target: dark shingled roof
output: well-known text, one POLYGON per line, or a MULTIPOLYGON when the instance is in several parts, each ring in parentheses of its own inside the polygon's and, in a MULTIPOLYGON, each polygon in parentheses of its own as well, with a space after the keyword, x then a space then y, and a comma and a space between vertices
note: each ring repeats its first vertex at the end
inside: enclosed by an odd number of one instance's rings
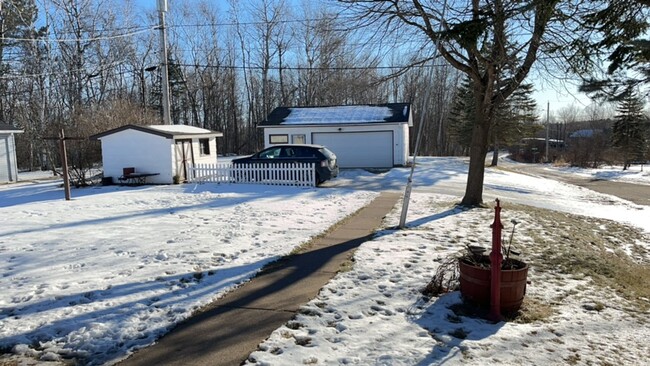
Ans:
POLYGON ((377 104, 338 106, 291 107, 280 107, 276 108, 268 115, 266 119, 259 124, 258 127, 285 126, 328 125, 355 124, 378 123, 410 123, 409 119, 411 112, 411 103, 387 103, 385 104, 377 104), (356 115, 357 119, 346 121, 345 110, 349 109, 351 114, 364 107, 383 107, 387 108, 389 113, 381 119, 369 120, 358 119, 363 115, 356 115), (298 112, 307 120, 299 123, 287 123, 293 111, 298 112), (327 116, 329 109, 333 112, 328 118, 327 116), (309 116, 314 115, 313 121, 309 116), (338 120, 338 118, 342 116, 343 120, 338 120))
POLYGON ((20 133, 24 131, 21 129, 5 123, 0 123, 0 131, 7 132, 20 133))

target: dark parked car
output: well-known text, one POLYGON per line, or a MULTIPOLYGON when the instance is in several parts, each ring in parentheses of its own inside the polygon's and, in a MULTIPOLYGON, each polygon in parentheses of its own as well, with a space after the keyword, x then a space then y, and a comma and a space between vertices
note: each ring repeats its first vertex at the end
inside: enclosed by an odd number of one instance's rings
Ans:
POLYGON ((315 183, 317 185, 327 180, 335 178, 339 174, 339 169, 336 156, 333 152, 321 145, 289 144, 283 145, 275 145, 250 156, 232 160, 233 165, 255 163, 315 163, 315 183))

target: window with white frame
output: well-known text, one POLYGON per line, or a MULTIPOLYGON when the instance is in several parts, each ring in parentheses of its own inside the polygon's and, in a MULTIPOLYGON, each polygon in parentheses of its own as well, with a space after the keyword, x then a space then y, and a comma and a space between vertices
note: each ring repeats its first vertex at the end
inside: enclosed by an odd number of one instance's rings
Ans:
POLYGON ((199 143, 200 153, 201 156, 210 155, 210 148, 209 139, 207 138, 201 138, 203 139, 199 139, 199 143))
POLYGON ((272 144, 284 144, 288 143, 288 135, 286 134, 277 134, 273 135, 269 135, 269 143, 272 144))
POLYGON ((294 144, 305 144, 306 142, 306 138, 305 134, 295 134, 291 136, 292 142, 294 144))

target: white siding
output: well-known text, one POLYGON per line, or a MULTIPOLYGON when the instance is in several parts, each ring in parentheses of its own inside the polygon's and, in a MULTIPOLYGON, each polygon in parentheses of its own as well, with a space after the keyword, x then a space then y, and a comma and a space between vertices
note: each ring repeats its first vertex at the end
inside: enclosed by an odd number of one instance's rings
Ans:
POLYGON ((209 140, 209 144, 210 154, 208 155, 200 155, 200 147, 199 138, 192 139, 192 145, 194 160, 194 164, 213 164, 217 163, 217 153, 216 138, 212 136, 209 140))
POLYGON ((17 181, 17 168, 15 152, 15 146, 13 134, 0 134, 0 182, 4 183, 9 182, 17 181))
POLYGON ((117 178, 122 175, 122 168, 127 167, 135 167, 136 172, 147 173, 159 173, 159 175, 147 178, 147 183, 168 184, 173 183, 173 145, 172 140, 161 136, 131 129, 127 129, 100 138, 102 146, 102 157, 105 177, 112 177, 114 182, 117 182, 117 178))
POLYGON ((399 126, 400 130, 394 136, 396 140, 399 139, 401 140, 395 144, 395 156, 394 154, 395 162, 394 160, 395 165, 404 166, 408 163, 410 154, 409 131, 409 126, 406 124, 402 124, 399 126))

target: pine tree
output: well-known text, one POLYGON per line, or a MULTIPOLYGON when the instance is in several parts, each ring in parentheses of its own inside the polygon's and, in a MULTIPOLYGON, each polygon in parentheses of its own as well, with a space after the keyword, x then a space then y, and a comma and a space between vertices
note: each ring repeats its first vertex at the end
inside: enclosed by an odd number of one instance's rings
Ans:
POLYGON ((612 145, 620 150, 624 162, 623 170, 627 169, 632 161, 643 159, 647 149, 647 142, 646 119, 643 113, 644 104, 641 98, 633 91, 628 91, 619 103, 617 107, 617 113, 612 132, 612 145))
POLYGON ((493 142, 493 157, 491 165, 496 167, 498 160, 498 153, 501 146, 510 145, 519 141, 523 138, 528 136, 532 136, 541 127, 536 123, 537 119, 536 112, 537 107, 536 103, 532 98, 533 88, 532 84, 524 84, 523 82, 498 110, 495 119, 490 135, 493 142))
POLYGON ((464 153, 468 152, 470 147, 474 113, 473 108, 474 104, 472 100, 472 94, 469 85, 469 81, 465 79, 458 88, 450 114, 448 126, 450 138, 459 145, 460 145, 464 153))
MULTIPOLYGON (((19 48, 21 44, 17 39, 29 38, 34 32, 34 26, 38 12, 34 0, 14 0, 10 3, 4 4, 0 0, 0 77, 10 72, 11 67, 11 63, 7 62, 6 57, 15 48, 19 48)), ((11 123, 5 116, 6 110, 4 103, 4 98, 0 98, 0 122, 11 123)), ((4 78, 0 78, 0 97, 7 93, 9 80, 4 78)))
MULTIPOLYGON (((536 104, 531 97, 533 90, 532 84, 521 84, 506 102, 499 107, 496 113, 490 135, 494 150, 492 165, 497 165, 498 157, 498 151, 500 146, 514 143, 527 136, 532 136, 539 127, 535 123, 537 118, 535 114, 536 104)), ((471 142, 472 127, 474 122, 473 97, 468 80, 464 80, 458 90, 455 102, 452 108, 449 126, 451 136, 464 150, 468 150, 471 142)))

